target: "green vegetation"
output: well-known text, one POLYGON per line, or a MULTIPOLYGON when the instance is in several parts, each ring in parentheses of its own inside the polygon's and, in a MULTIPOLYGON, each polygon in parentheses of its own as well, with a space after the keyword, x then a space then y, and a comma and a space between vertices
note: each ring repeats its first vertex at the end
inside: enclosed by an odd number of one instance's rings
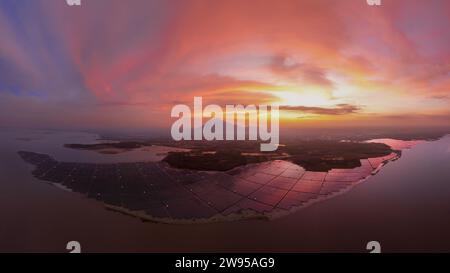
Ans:
POLYGON ((196 170, 217 171, 226 171, 234 168, 240 166, 252 163, 267 161, 269 158, 265 156, 245 156, 241 154, 241 152, 233 150, 223 150, 213 153, 191 152, 172 152, 163 160, 169 163, 173 167, 196 170))
POLYGON ((360 160, 363 159, 378 157, 389 155, 392 151, 390 147, 384 144, 378 143, 343 142, 338 141, 316 140, 309 141, 301 141, 288 144, 280 149, 289 154, 291 161, 311 171, 327 171, 333 168, 353 168, 361 166, 360 160))
POLYGON ((177 152, 171 153, 163 160, 169 163, 172 167, 188 169, 213 171, 224 171, 247 164, 271 160, 283 157, 283 159, 292 161, 310 171, 327 171, 333 168, 354 168, 360 166, 360 159, 364 159, 385 156, 391 153, 392 149, 385 144, 375 143, 345 142, 328 140, 315 140, 311 141, 293 141, 288 143, 284 146, 280 146, 276 153, 260 153, 258 147, 255 143, 248 144, 248 146, 244 147, 244 142, 239 143, 238 147, 227 144, 221 147, 217 143, 205 143, 196 147, 190 152, 177 152))

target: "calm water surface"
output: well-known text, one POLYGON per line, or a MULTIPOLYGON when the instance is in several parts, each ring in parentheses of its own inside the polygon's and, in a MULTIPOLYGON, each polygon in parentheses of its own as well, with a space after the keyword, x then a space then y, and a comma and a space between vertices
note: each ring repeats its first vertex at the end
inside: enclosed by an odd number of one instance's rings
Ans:
POLYGON ((81 243, 83 251, 140 251, 147 252, 192 251, 364 251, 367 241, 377 240, 381 243, 383 251, 450 251, 450 135, 437 141, 421 143, 409 150, 405 150, 399 160, 389 163, 375 176, 346 193, 281 218, 270 221, 256 220, 198 225, 175 225, 144 223, 137 219, 104 209, 102 204, 73 193, 64 191, 31 177, 32 166, 27 164, 17 155, 17 151, 24 150, 49 154, 62 161, 95 162, 118 162, 152 160, 160 160, 162 148, 153 152, 135 151, 114 155, 104 155, 93 152, 68 149, 62 146, 67 143, 96 143, 98 136, 86 133, 39 131, 13 131, 3 130, 0 135, 0 251, 41 251, 64 252, 67 241, 77 240, 81 243))

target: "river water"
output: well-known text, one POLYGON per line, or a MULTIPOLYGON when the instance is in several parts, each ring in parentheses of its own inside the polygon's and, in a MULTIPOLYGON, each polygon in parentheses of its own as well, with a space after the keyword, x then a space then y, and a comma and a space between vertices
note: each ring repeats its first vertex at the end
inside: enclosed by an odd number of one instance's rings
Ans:
POLYGON ((123 162, 160 159, 167 148, 161 147, 153 151, 135 151, 112 155, 105 155, 94 152, 69 149, 62 147, 67 143, 96 143, 98 136, 89 133, 44 131, 17 131, 3 130, 0 135, 0 252, 7 252, 65 252, 67 242, 75 240, 81 243, 82 251, 89 252, 103 251, 109 252, 230 251, 290 252, 307 251, 365 251, 366 242, 375 240, 380 242, 383 251, 450 251, 450 168, 450 135, 436 141, 420 143, 403 152, 401 158, 384 166, 379 173, 346 193, 313 205, 284 217, 272 220, 252 220, 192 225, 173 225, 144 222, 138 219, 105 209, 103 204, 74 193, 68 192, 33 178, 31 174, 32 166, 26 163, 18 156, 17 151, 24 150, 49 154, 62 161, 97 162, 123 162))

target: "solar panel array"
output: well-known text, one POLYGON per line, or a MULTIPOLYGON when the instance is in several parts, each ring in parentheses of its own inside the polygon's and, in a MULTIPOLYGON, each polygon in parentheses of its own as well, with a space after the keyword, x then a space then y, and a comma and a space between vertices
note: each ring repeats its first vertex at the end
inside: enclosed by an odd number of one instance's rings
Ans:
POLYGON ((328 172, 312 172, 288 161, 278 160, 243 166, 227 172, 209 172, 175 169, 162 162, 145 162, 104 164, 59 162, 47 155, 21 151, 20 156, 27 162, 36 166, 32 173, 35 178, 57 184, 105 203, 111 206, 125 209, 131 213, 136 212, 156 221, 173 222, 180 220, 219 219, 235 219, 259 216, 270 217, 277 214, 291 211, 321 199, 327 198, 354 186, 379 168, 384 163, 398 157, 394 152, 388 156, 361 160, 361 166, 353 169, 334 169, 328 172))

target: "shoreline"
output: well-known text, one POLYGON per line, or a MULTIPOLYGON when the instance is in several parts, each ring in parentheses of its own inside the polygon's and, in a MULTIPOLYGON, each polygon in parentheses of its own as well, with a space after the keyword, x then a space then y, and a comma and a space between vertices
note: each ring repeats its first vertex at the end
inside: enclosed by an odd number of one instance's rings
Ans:
POLYGON ((109 205, 104 203, 105 209, 116 212, 139 219, 144 222, 150 222, 162 224, 188 225, 195 224, 208 224, 224 222, 229 222, 253 220, 257 219, 271 221, 288 215, 316 204, 346 193, 350 191, 355 187, 364 182, 381 171, 383 167, 389 163, 400 159, 401 155, 397 154, 397 156, 391 159, 386 160, 379 166, 371 172, 371 174, 357 181, 350 187, 344 188, 333 193, 320 195, 305 202, 286 211, 286 210, 277 209, 269 213, 261 213, 251 210, 243 210, 237 214, 235 213, 225 216, 219 213, 210 218, 188 219, 159 218, 149 215, 142 211, 135 211, 119 206, 109 205))
MULTIPOLYGON (((90 196, 87 197, 103 204, 106 209, 128 215, 144 221, 168 224, 200 224, 235 221, 242 221, 256 219, 273 220, 295 212, 318 202, 324 201, 349 191, 354 187, 365 181, 372 176, 376 175, 385 165, 391 161, 398 160, 401 156, 400 152, 384 157, 378 158, 376 162, 380 160, 380 164, 376 167, 372 166, 372 170, 367 175, 356 181, 348 181, 344 182, 334 181, 326 181, 327 171, 321 181, 322 189, 327 182, 327 185, 339 186, 338 189, 325 192, 326 193, 318 192, 314 194, 306 192, 299 194, 305 194, 312 195, 306 200, 302 201, 297 205, 292 205, 287 209, 278 207, 278 204, 268 211, 248 208, 239 208, 225 215, 224 211, 220 211, 207 217, 174 217, 167 211, 167 217, 160 217, 152 215, 144 210, 135 210, 131 209, 125 205, 119 205, 109 204, 103 200, 99 200, 90 196)), ((229 173, 237 172, 238 175, 247 169, 258 168, 261 164, 265 165, 288 163, 285 161, 275 160, 270 162, 250 164, 249 166, 241 166, 234 169, 229 173)), ((80 193, 63 184, 47 181, 47 183, 58 188, 86 196, 86 193, 80 193)), ((249 197, 265 185, 260 187, 244 196, 240 195, 239 199, 235 203, 245 200, 253 200, 249 197)), ((199 171, 197 172, 212 176, 223 174, 222 172, 215 172, 199 171)), ((167 165, 168 172, 173 171, 179 174, 183 175, 183 170, 175 170, 167 165)), ((297 183, 300 183, 307 170, 298 178, 297 183)), ((371 162, 366 160, 366 167, 371 162)), ((353 173, 347 170, 343 173, 353 173)), ((202 200, 196 195, 195 195, 198 200, 202 200)), ((236 206, 230 203, 230 207, 236 206)), ((51 167, 50 172, 55 169, 51 167)), ((49 156, 47 160, 52 160, 49 156)), ((35 176, 38 180, 43 180, 35 176)), ((189 190, 185 185, 185 190, 189 190)), ((42 175, 46 176, 47 172, 42 175)))

